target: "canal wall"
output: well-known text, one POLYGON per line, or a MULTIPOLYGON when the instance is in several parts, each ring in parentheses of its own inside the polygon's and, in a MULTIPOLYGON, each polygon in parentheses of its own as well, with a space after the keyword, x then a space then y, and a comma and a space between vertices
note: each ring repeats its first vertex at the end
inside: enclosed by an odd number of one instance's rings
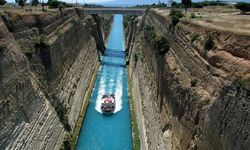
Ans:
POLYGON ((25 14, 13 12, 5 12, 1 14, 0 21, 0 77, 0 93, 0 108, 1 112, 0 123, 0 149, 59 149, 61 148, 70 149, 69 136, 76 128, 76 124, 81 111, 83 102, 85 95, 95 71, 98 60, 97 46, 102 47, 97 43, 105 43, 111 26, 112 16, 108 15, 99 15, 99 17, 94 19, 91 15, 84 15, 75 9, 64 9, 61 14, 58 10, 51 11, 44 13, 35 13, 25 14), (95 34, 100 34, 100 30, 102 33, 101 38, 95 38, 95 34), (99 33, 94 32, 99 30, 99 33))
POLYGON ((162 15, 158 12, 150 9, 144 17, 138 17, 132 20, 137 24, 132 36, 129 31, 133 29, 128 26, 127 33, 127 38, 129 54, 129 75, 132 81, 133 95, 141 141, 141 149, 246 149, 250 146, 249 139, 249 92, 250 94, 248 76, 250 67, 247 64, 248 60, 249 36, 212 29, 195 24, 186 19, 181 19, 173 31, 170 17, 162 15), (157 47, 155 39, 150 35, 153 31, 157 37, 164 37, 167 41, 165 46, 170 48, 163 51, 157 47), (216 47, 209 51, 204 50, 204 44, 208 36, 212 36, 216 47), (199 33, 199 39, 193 39, 192 35, 199 33), (133 41, 128 39, 133 36, 136 36, 133 41), (140 30, 142 25, 145 30, 140 30))

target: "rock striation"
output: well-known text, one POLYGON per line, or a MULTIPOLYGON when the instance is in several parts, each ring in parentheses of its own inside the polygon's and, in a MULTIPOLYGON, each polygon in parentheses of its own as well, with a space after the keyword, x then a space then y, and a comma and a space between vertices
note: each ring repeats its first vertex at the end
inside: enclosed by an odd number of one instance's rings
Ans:
POLYGON ((249 49, 250 36, 229 32, 212 29, 191 22, 187 19, 182 19, 173 30, 170 17, 162 15, 154 10, 149 10, 144 17, 139 17, 130 20, 135 26, 127 27, 127 50, 129 50, 129 74, 133 82, 132 86, 139 129, 141 137, 141 145, 142 149, 246 149, 250 146, 249 137, 250 132, 249 107, 250 101, 249 74, 250 70, 249 49), (164 37, 167 41, 169 48, 162 52, 155 43, 154 39, 149 37, 149 28, 151 33, 155 32, 155 36, 164 37), (204 46, 209 36, 213 38, 214 46, 211 50, 206 50, 204 46))
POLYGON ((0 101, 0 149, 58 149, 67 147, 68 134, 71 134, 75 128, 83 102, 83 98, 98 64, 98 57, 99 52, 96 47, 104 47, 104 45, 98 45, 98 43, 105 43, 110 27, 112 20, 111 15, 102 15, 95 19, 92 16, 83 14, 81 8, 77 9, 66 9, 61 13, 58 11, 36 14, 20 14, 12 12, 6 12, 1 14, 0 21, 0 101), (92 28, 99 28, 98 34, 102 34, 99 39, 94 38, 92 28))

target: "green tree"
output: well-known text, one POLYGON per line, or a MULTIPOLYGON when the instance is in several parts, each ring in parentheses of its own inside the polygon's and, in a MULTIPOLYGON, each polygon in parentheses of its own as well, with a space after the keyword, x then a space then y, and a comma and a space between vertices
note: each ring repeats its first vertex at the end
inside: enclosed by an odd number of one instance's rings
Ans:
POLYGON ((36 6, 40 3, 39 2, 38 0, 32 0, 32 6, 36 6))
POLYGON ((18 5, 22 7, 26 5, 25 4, 26 0, 15 0, 16 3, 18 3, 18 5))
POLYGON ((179 17, 175 16, 177 15, 172 15, 174 16, 171 16, 173 28, 175 28, 175 27, 179 22, 179 17))
POLYGON ((0 5, 3 5, 7 2, 5 0, 0 0, 0 5))
POLYGON ((47 2, 48 6, 52 0, 48 0, 47 2))
POLYGON ((245 13, 250 11, 250 3, 247 3, 241 2, 239 4, 238 2, 235 6, 238 10, 239 8, 244 15, 245 13))
POLYGON ((49 8, 58 8, 58 7, 62 2, 56 0, 52 0, 47 4, 51 7, 49 8))
POLYGON ((182 0, 182 3, 185 7, 185 14, 186 16, 187 8, 190 8, 192 5, 192 0, 182 0))

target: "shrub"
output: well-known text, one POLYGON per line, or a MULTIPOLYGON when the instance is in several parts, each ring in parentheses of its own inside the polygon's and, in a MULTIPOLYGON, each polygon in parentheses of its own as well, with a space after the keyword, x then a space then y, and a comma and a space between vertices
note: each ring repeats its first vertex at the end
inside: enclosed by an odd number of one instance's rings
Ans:
POLYGON ((65 7, 72 7, 72 5, 61 1, 56 0, 52 0, 48 2, 49 9, 50 8, 59 8, 60 5, 60 8, 65 7))
POLYGON ((182 18, 184 15, 183 16, 182 12, 178 11, 172 9, 170 13, 170 16, 173 16, 174 15, 178 17, 178 18, 182 18))
POLYGON ((191 87, 195 87, 197 85, 198 81, 197 79, 192 79, 190 83, 191 85, 191 87))
POLYGON ((200 36, 198 32, 197 34, 196 32, 192 34, 191 37, 191 41, 192 43, 197 40, 198 40, 200 36))
POLYGON ((194 19, 196 17, 194 13, 191 13, 190 18, 194 19))
POLYGON ((145 30, 145 37, 150 39, 154 39, 156 37, 156 33, 153 27, 149 26, 146 26, 144 30, 145 30))
POLYGON ((179 23, 179 17, 175 16, 177 15, 172 15, 174 16, 171 16, 173 28, 174 27, 179 23))
POLYGON ((245 13, 250 11, 250 3, 240 2, 241 3, 237 3, 235 6, 238 10, 239 8, 244 15, 245 13))
POLYGON ((207 51, 212 49, 213 48, 215 44, 210 34, 205 41, 205 45, 204 46, 205 50, 207 50, 207 51))
POLYGON ((155 48, 159 51, 159 54, 163 54, 162 55, 166 53, 169 49, 169 43, 165 37, 160 35, 161 34, 156 34, 155 38, 154 39, 155 48))
POLYGON ((39 35, 37 39, 36 44, 37 45, 44 47, 47 47, 48 45, 46 42, 46 40, 45 35, 41 34, 42 35, 39 35))
POLYGON ((154 47, 155 48, 159 51, 159 54, 163 54, 162 55, 166 53, 169 49, 169 43, 166 38, 154 30, 154 28, 150 26, 146 26, 145 29, 145 33, 144 31, 145 37, 147 40, 152 42, 152 44, 154 47))

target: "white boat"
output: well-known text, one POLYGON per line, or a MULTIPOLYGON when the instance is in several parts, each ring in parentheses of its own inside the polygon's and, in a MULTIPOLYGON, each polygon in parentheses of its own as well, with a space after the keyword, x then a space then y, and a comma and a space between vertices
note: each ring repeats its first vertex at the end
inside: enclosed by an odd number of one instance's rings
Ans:
POLYGON ((107 114, 107 115, 109 114, 113 114, 115 109, 115 98, 114 94, 104 94, 102 97, 101 104, 101 108, 102 114, 107 114))

